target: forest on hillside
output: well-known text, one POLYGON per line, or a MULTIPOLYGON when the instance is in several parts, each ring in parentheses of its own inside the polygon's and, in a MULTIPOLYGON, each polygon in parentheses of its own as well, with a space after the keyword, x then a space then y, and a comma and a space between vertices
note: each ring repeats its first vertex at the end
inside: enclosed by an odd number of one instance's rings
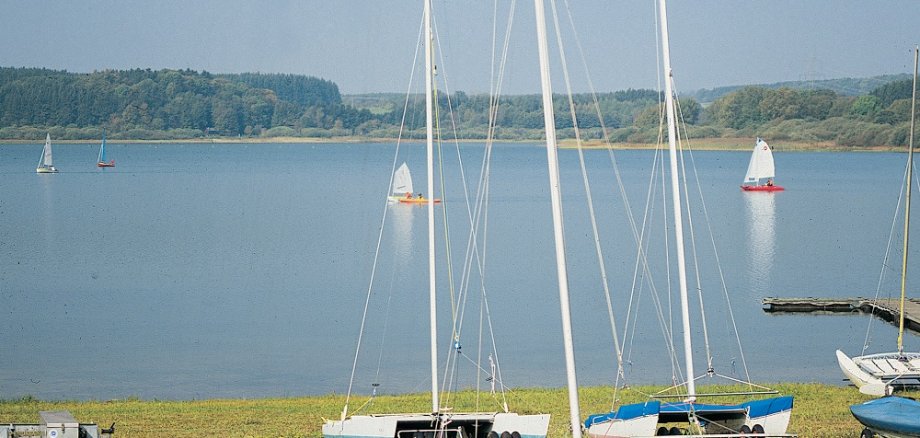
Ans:
MULTIPOLYGON (((335 82, 308 76, 284 74, 216 74, 186 70, 105 70, 86 74, 35 68, 0 68, 0 139, 38 140, 50 133, 56 139, 98 139, 104 127, 113 139, 182 139, 208 137, 302 137, 307 138, 356 137, 384 139, 400 136, 423 138, 424 100, 420 95, 381 94, 342 96, 335 82)), ((835 143, 842 146, 904 145, 907 141, 911 90, 910 78, 887 76, 878 79, 840 80, 834 83, 839 92, 829 88, 757 86, 712 90, 697 95, 712 98, 705 106, 692 97, 679 99, 679 109, 691 138, 748 137, 761 136, 776 140, 835 143)), ((613 142, 647 143, 658 140, 661 92, 633 89, 595 95, 581 94, 572 97, 582 138, 600 139, 605 131, 613 142)), ((484 139, 487 133, 490 96, 457 92, 436 98, 444 131, 465 139, 484 139)), ((509 141, 542 138, 542 106, 539 95, 517 95, 498 98, 496 138, 509 141)), ((574 138, 574 129, 567 97, 555 96, 556 125, 560 138, 574 138)))

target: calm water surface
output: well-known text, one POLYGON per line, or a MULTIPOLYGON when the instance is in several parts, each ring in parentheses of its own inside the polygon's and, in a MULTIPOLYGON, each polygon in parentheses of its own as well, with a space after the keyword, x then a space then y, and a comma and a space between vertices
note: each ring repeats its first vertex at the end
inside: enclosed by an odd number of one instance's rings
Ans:
MULTIPOLYGON (((425 390, 428 384, 426 215, 423 208, 383 205, 394 151, 393 144, 108 145, 117 168, 95 169, 96 145, 55 144, 54 155, 59 175, 34 174, 42 144, 0 146, 0 339, 5 359, 0 367, 0 399, 29 395, 53 399, 266 397, 346 391, 382 213, 388 211, 370 319, 355 388, 366 393, 374 381, 387 393, 425 390)), ((875 292, 903 170, 903 155, 879 153, 777 153, 776 158, 783 194, 743 194, 738 188, 750 154, 737 152, 696 152, 695 159, 747 363, 754 380, 841 382, 833 350, 859 353, 869 320, 864 316, 770 316, 760 310, 763 296, 872 296, 875 292)), ((493 163, 486 279, 504 379, 509 386, 563 386, 564 374, 544 150, 534 145, 497 146, 493 163)), ((625 317, 636 251, 605 151, 587 153, 619 325, 630 327, 624 338, 629 380, 638 383, 668 383, 672 373, 649 291, 638 292, 630 322, 625 317)), ((588 385, 609 384, 616 365, 575 151, 561 151, 562 171, 579 382, 588 385)), ((703 280, 715 367, 723 374, 740 375, 743 371, 717 281, 703 280)), ((652 152, 630 151, 616 153, 635 215, 642 215, 652 152)), ((461 261, 468 228, 460 186, 446 189, 456 256, 461 261)), ((418 144, 405 146, 400 155, 415 171, 416 186, 423 185, 424 149, 418 144)), ((893 349, 895 329, 877 322, 871 330, 874 350, 893 349)), ((482 145, 463 146, 467 178, 477 178, 482 145)), ((475 359, 476 328, 469 328, 464 351, 475 359)), ((449 333, 449 304, 443 299, 442 333, 449 333)), ((457 179, 459 165, 446 159, 446 178, 457 179)), ((665 301, 663 325, 680 321, 665 301)), ((700 254, 711 255, 709 237, 702 232, 700 254)), ((703 369, 702 340, 697 340, 697 370, 703 369)), ((654 276, 659 294, 667 295, 667 282, 654 276)), ((650 249, 651 264, 660 266, 664 256, 650 249)), ((661 214, 660 199, 650 212, 653 225, 661 214)), ((918 349, 918 337, 909 335, 908 348, 918 349)), ((695 215, 694 227, 707 228, 702 218, 695 215)), ((719 274, 709 263, 703 273, 719 274)))

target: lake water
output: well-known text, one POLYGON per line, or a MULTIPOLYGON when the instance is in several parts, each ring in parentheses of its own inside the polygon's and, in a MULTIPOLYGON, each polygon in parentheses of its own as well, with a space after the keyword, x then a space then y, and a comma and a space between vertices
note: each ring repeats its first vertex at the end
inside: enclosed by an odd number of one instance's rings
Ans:
MULTIPOLYGON (((344 392, 347 388, 383 210, 388 212, 371 309, 355 389, 367 393, 375 382, 386 393, 426 390, 428 383, 426 209, 383 203, 394 153, 394 144, 108 144, 116 169, 95 168, 97 144, 55 144, 54 155, 59 174, 38 176, 34 171, 42 144, 0 146, 0 341, 5 359, 0 367, 0 399, 29 395, 50 399, 268 397, 344 392)), ((864 315, 772 316, 761 312, 762 296, 874 296, 903 172, 903 153, 777 153, 778 182, 788 190, 777 194, 743 194, 738 188, 750 154, 739 152, 696 152, 695 159, 747 363, 754 381, 842 382, 833 350, 859 354, 869 319, 864 315)), ((544 150, 536 145, 497 145, 493 157, 485 277, 504 382, 511 386, 561 386, 565 383, 544 150)), ((670 383, 671 370, 659 322, 647 291, 635 306, 633 321, 624 322, 636 252, 605 151, 589 151, 587 155, 617 317, 631 329, 625 340, 631 383, 670 383)), ((576 152, 563 150, 561 156, 577 364, 581 385, 610 384, 616 366, 576 152)), ((721 303, 719 284, 704 279, 714 365, 721 374, 742 374, 741 358, 734 349, 733 331, 721 303)), ((635 215, 643 213, 652 151, 616 152, 635 215)), ((446 192, 456 266, 461 266, 469 223, 459 187, 454 183, 446 192)), ((476 358, 479 310, 478 290, 465 319, 464 354, 476 358)), ((410 143, 400 153, 414 171, 417 189, 424 184, 424 147, 410 143)), ((878 321, 872 327, 872 352, 893 350, 897 330, 878 321)), ((468 178, 478 177, 482 145, 462 146, 468 178)), ((449 332, 450 307, 446 288, 441 303, 441 334, 449 332)), ((457 160, 445 160, 445 179, 457 179, 457 160)), ((696 338, 697 371, 704 370, 701 339, 696 338)), ((664 303, 664 321, 680 321, 664 303)), ((705 254, 710 244, 705 232, 697 243, 705 254)), ((666 281, 654 276, 660 294, 667 294, 666 281)), ((918 337, 907 335, 907 348, 918 349, 918 337)), ((661 254, 650 250, 651 264, 661 266, 661 254)), ((702 216, 694 216, 694 227, 706 228, 702 216)), ((448 333, 441 356, 452 343, 448 333)), ((661 216, 661 200, 651 214, 661 216)), ((897 279, 897 262, 888 276, 897 279)))

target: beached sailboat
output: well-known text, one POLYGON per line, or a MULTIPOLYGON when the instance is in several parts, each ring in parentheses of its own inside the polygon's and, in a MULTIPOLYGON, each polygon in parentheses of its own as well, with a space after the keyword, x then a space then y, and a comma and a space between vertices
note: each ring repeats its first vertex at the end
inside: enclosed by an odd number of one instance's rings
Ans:
MULTIPOLYGON (((680 389, 679 400, 674 402, 659 399, 655 399, 642 403, 623 405, 611 412, 589 416, 585 421, 584 426, 591 437, 646 437, 658 435, 728 436, 735 434, 755 434, 759 436, 788 436, 786 432, 791 416, 793 401, 791 396, 774 397, 737 404, 698 404, 698 398, 725 394, 699 394, 696 388, 692 346, 684 243, 680 178, 677 148, 677 129, 674 93, 672 87, 667 16, 665 0, 658 0, 658 4, 665 86, 665 103, 667 119, 673 225, 675 240, 683 338, 683 368, 686 380, 675 385, 674 389, 680 389)), ((730 395, 746 395, 775 394, 775 391, 752 391, 748 393, 735 393, 730 395)), ((711 365, 706 375, 715 375, 711 365)))
MULTIPOLYGON (((428 226, 429 285, 429 305, 431 409, 428 413, 408 413, 373 415, 349 415, 347 401, 339 420, 326 421, 322 428, 323 438, 427 438, 431 437, 458 438, 474 437, 479 438, 517 437, 546 438, 550 418, 549 414, 522 415, 508 411, 506 406, 502 412, 468 413, 456 412, 441 405, 438 379, 438 345, 440 341, 437 330, 435 260, 435 229, 434 210, 435 200, 430 198, 423 204, 427 206, 428 226)), ((431 19, 431 0, 424 0, 424 10, 426 121, 427 185, 429 193, 433 193, 434 186, 433 59, 431 19)))
POLYGON ((46 139, 40 160, 36 169, 36 173, 55 173, 59 170, 53 166, 51 140, 50 133, 46 135, 46 139))
POLYGON ((113 159, 106 162, 106 153, 105 149, 106 143, 106 136, 104 128, 103 133, 102 140, 99 151, 97 162, 97 167, 103 168, 106 167, 115 167, 115 160, 113 159))
MULTIPOLYGON (((411 204, 425 204, 429 201, 421 193, 415 194, 413 187, 412 176, 407 164, 404 162, 394 173, 392 184, 393 189, 391 194, 388 198, 389 201, 411 204)), ((442 202, 439 198, 432 201, 436 204, 442 202)))
MULTIPOLYGON (((845 376, 865 394, 881 396, 891 392, 894 388, 907 386, 914 387, 920 386, 920 352, 904 352, 903 338, 905 326, 903 309, 906 298, 907 265, 909 236, 913 159, 917 78, 917 53, 915 49, 915 63, 911 109, 911 120, 908 143, 908 158, 905 191, 905 210, 903 234, 903 245, 900 298, 899 327, 897 342, 897 351, 893 352, 864 355, 851 358, 840 350, 836 351, 838 363, 845 376)), ((868 337, 863 349, 864 352, 868 343, 868 337)))
POLYGON ((741 188, 745 191, 752 191, 771 192, 784 190, 784 188, 774 184, 775 168, 772 151, 768 144, 761 138, 757 138, 749 163, 749 165, 741 188))

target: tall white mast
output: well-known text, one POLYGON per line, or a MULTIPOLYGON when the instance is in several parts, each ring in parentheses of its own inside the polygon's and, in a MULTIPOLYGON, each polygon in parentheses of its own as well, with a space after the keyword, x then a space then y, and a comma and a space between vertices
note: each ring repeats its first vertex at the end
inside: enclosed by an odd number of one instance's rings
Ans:
POLYGON ((430 303, 430 339, 431 361, 432 409, 433 413, 439 412, 438 375, 437 356, 437 331, 436 298, 435 252, 434 205, 433 150, 433 104, 432 100, 433 88, 432 59, 431 0, 424 0, 425 56, 426 119, 427 186, 428 194, 427 210, 428 216, 429 285, 430 303))
POLYGON ((658 0, 659 8, 665 83, 666 103, 671 181, 677 259, 684 345, 685 363, 687 381, 688 401, 695 401, 695 388, 690 326, 684 247, 684 241, 682 225, 682 205, 680 193, 676 144, 677 138, 675 112, 672 85, 672 73, 670 61, 668 26, 665 0, 658 0))
POLYGON ((573 438, 581 438, 581 427, 571 323, 567 277, 560 183, 555 131, 554 117, 546 31, 544 5, 543 0, 534 0, 535 7, 544 115, 553 222, 558 283, 563 333, 572 434, 573 438))

